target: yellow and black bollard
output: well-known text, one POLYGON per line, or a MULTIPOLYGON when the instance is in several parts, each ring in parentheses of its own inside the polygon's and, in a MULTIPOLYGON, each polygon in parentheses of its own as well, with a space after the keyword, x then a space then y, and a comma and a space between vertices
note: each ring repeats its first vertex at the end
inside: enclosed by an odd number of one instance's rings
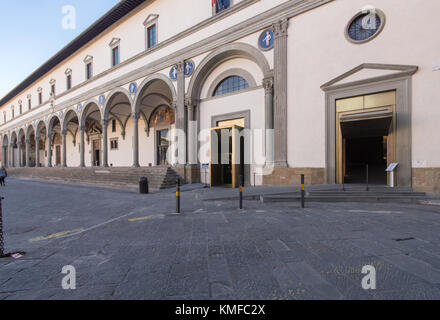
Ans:
POLYGON ((301 208, 305 208, 305 177, 303 173, 301 176, 301 208))
POLYGON ((177 179, 176 186, 176 213, 178 214, 182 213, 179 211, 181 211, 180 206, 180 179, 177 179))

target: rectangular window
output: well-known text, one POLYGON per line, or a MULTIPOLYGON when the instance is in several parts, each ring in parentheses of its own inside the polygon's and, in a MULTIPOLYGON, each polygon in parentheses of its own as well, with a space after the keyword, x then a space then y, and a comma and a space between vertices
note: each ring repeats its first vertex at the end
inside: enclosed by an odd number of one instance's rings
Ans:
POLYGON ((92 78, 92 63, 88 63, 86 66, 86 79, 88 80, 92 78))
POLYGON ((72 86, 72 76, 69 74, 66 79, 67 83, 66 88, 67 86, 67 90, 70 90, 72 86))
POLYGON ((42 99, 43 101, 42 96, 42 92, 40 92, 38 93, 39 105, 43 104, 42 103, 42 99))
POLYGON ((6 112, 4 112, 3 116, 4 114, 4 123, 6 123, 6 112))
POLYGON ((52 84, 51 87, 51 92, 54 97, 55 95, 55 84, 52 84))
POLYGON ((119 53, 119 47, 116 47, 112 49, 112 66, 114 66, 118 65, 120 60, 119 53))
POLYGON ((230 8, 230 0, 216 0, 215 7, 215 12, 218 13, 219 13, 229 8, 230 8))
POLYGON ((28 109, 30 110, 32 106, 32 104, 31 99, 28 99, 28 109))
POLYGON ((118 139, 112 139, 111 138, 110 143, 111 150, 117 150, 118 148, 118 139))
POLYGON ((116 121, 114 118, 112 121, 112 132, 116 132, 116 121))
POLYGON ((153 47, 157 44, 157 31, 156 24, 153 25, 147 28, 147 45, 148 49, 152 48, 153 47))
POLYGON ((22 113, 22 106, 20 103, 19 108, 19 112, 21 116, 22 113))

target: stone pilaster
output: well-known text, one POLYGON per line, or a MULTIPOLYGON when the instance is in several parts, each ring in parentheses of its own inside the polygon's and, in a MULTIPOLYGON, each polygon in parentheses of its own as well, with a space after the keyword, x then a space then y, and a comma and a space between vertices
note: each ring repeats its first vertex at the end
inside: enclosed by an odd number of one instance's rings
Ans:
POLYGON ((85 127, 80 127, 80 167, 85 167, 85 141, 84 137, 85 131, 85 127))
POLYGON ((40 137, 38 136, 36 136, 35 139, 35 167, 40 167, 39 149, 40 137))
POLYGON ((102 140, 103 156, 102 167, 108 167, 108 128, 109 120, 105 119, 103 120, 102 121, 102 140))
POLYGON ((48 141, 47 152, 47 167, 52 167, 52 132, 50 131, 48 131, 47 137, 48 141))
POLYGON ((67 147, 66 140, 67 130, 63 130, 61 134, 62 134, 62 167, 67 167, 67 154, 66 156, 67 151, 67 147))
POLYGON ((274 110, 275 148, 274 161, 275 167, 287 167, 287 89, 287 32, 289 23, 287 18, 273 24, 274 36, 274 56, 275 61, 274 68, 274 110))
POLYGON ((265 155, 266 159, 265 164, 267 166, 273 166, 274 158, 274 142, 275 144, 273 132, 274 126, 274 114, 273 97, 273 93, 274 79, 271 77, 263 79, 263 84, 265 91, 265 130, 266 128, 265 135, 265 155))
POLYGON ((198 164, 197 149, 197 121, 195 117, 195 110, 197 106, 197 100, 188 97, 185 101, 187 108, 188 129, 187 136, 187 146, 188 151, 187 156, 187 160, 189 165, 194 165, 198 164))
POLYGON ((27 167, 30 167, 29 159, 30 151, 30 139, 26 139, 25 144, 26 142, 26 149, 25 151, 26 155, 25 160, 25 164, 23 164, 27 167))
POLYGON ((141 115, 137 112, 132 114, 133 124, 133 167, 140 167, 139 162, 139 135, 138 124, 140 116, 141 115))
POLYGON ((177 64, 177 90, 176 113, 176 129, 186 130, 185 129, 185 84, 184 65, 184 61, 179 61, 177 64))

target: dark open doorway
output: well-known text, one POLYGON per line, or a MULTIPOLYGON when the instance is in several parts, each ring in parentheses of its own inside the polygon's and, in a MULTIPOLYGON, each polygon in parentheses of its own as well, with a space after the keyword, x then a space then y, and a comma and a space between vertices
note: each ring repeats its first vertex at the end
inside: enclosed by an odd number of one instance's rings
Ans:
POLYGON ((369 178, 369 182, 373 184, 387 184, 387 178, 386 170, 387 166, 387 137, 377 136, 379 137, 358 138, 346 139, 346 160, 345 183, 364 183, 366 180, 366 166, 368 163, 369 178))

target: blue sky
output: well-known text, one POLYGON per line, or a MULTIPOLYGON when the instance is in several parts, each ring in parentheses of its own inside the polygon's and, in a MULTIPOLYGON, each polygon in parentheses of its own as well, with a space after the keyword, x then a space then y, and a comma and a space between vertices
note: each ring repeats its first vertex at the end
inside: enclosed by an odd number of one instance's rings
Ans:
POLYGON ((18 1, 2 1, 0 12, 0 37, 1 41, 0 60, 0 98, 4 96, 17 85, 89 26, 120 0, 20 0, 18 1), (62 27, 62 21, 65 16, 62 12, 62 8, 67 5, 72 5, 76 11, 76 30, 67 30, 62 27))

